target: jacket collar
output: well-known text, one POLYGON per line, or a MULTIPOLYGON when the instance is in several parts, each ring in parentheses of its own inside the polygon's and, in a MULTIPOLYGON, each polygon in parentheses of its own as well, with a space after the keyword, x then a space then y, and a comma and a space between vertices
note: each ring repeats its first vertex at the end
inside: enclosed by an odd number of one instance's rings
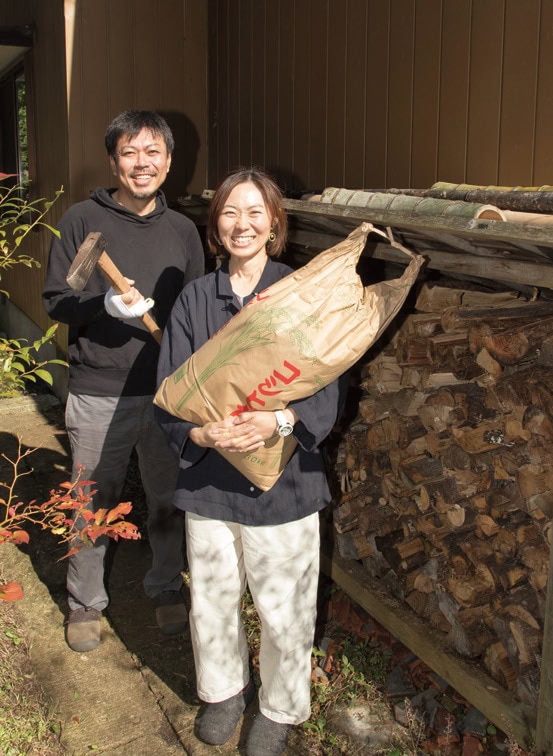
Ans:
MULTIPOLYGON (((217 298, 229 300, 234 300, 234 293, 231 287, 229 269, 229 262, 226 258, 216 272, 216 292, 217 298)), ((272 263, 271 258, 268 258, 260 279, 255 289, 255 291, 244 299, 244 304, 247 304, 252 298, 272 284, 279 280, 275 267, 272 263)))

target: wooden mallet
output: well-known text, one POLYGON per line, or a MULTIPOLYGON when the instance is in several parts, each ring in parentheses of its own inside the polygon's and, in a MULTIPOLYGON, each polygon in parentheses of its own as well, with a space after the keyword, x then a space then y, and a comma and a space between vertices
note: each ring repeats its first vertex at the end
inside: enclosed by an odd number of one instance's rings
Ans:
MULTIPOLYGON (((101 232, 90 232, 80 246, 67 274, 66 281, 74 291, 82 291, 96 266, 101 270, 108 280, 113 289, 119 294, 123 294, 129 291, 131 287, 126 279, 115 265, 106 252, 107 243, 101 232)), ((144 325, 150 332, 156 341, 160 344, 162 336, 161 330, 150 314, 146 312, 140 319, 144 325)))

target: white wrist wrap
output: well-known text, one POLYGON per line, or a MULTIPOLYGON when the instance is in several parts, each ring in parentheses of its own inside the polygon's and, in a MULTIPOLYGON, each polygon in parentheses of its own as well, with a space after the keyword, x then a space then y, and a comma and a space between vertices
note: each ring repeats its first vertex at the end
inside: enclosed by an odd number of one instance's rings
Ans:
POLYGON ((110 316, 122 319, 130 319, 140 317, 150 310, 154 305, 154 300, 150 298, 147 299, 143 298, 131 306, 126 305, 122 300, 122 295, 117 294, 111 287, 106 293, 104 299, 104 305, 106 310, 110 316))

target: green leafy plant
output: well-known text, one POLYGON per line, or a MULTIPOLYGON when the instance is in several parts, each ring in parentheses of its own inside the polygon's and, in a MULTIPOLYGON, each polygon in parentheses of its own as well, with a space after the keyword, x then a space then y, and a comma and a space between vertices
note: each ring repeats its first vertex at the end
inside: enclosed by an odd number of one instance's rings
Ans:
POLYGON ((50 386, 54 385, 51 373, 45 367, 55 364, 67 366, 67 362, 59 359, 38 360, 38 353, 42 346, 52 342, 58 325, 54 323, 43 336, 37 339, 31 345, 26 345, 27 339, 11 339, 0 337, 0 398, 12 397, 22 393, 25 389, 28 381, 36 383, 38 377, 50 386))
MULTIPOLYGON (((102 535, 116 540, 120 538, 136 540, 141 537, 136 525, 123 519, 132 509, 130 502, 122 502, 112 509, 100 509, 94 512, 89 509, 96 490, 90 490, 93 481, 79 479, 72 483, 62 483, 58 489, 51 490, 49 499, 41 503, 35 500, 25 503, 17 500, 15 489, 17 482, 21 477, 31 474, 32 470, 21 472, 20 467, 23 460, 36 450, 30 449, 22 451, 20 443, 17 458, 12 460, 2 453, 2 457, 12 468, 12 479, 8 482, 0 482, 0 489, 6 492, 4 497, 0 497, 0 544, 11 543, 17 545, 29 543, 29 535, 25 527, 30 524, 39 526, 57 536, 61 543, 79 544, 71 547, 63 558, 91 545, 102 535)), ((0 601, 10 602, 19 600, 24 595, 20 585, 14 582, 0 583, 0 601)))
MULTIPOLYGON (((63 188, 57 191, 54 200, 47 200, 43 198, 32 200, 27 199, 25 187, 17 184, 10 186, 1 185, 12 175, 0 173, 0 282, 2 278, 2 271, 9 270, 19 264, 29 268, 40 267, 40 263, 34 258, 20 251, 20 246, 30 231, 38 227, 45 227, 53 234, 59 237, 59 232, 44 221, 44 217, 58 197, 63 193, 63 188)), ((0 336, 0 397, 14 396, 25 390, 27 382, 36 382, 38 377, 51 386, 54 381, 46 366, 54 364, 67 365, 66 361, 57 359, 39 360, 38 351, 46 344, 52 343, 57 329, 57 324, 49 328, 45 335, 28 345, 26 339, 10 339, 0 336)), ((0 288, 0 295, 9 296, 6 290, 0 288)))

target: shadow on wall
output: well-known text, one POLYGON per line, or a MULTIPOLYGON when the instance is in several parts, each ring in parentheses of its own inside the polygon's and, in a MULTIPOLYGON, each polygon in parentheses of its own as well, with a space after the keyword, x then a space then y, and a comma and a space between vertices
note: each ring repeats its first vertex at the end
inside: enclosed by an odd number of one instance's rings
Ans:
POLYGON ((168 204, 173 206, 178 197, 189 194, 189 186, 194 176, 200 144, 200 139, 196 128, 192 121, 183 113, 172 111, 165 111, 159 110, 160 114, 165 118, 173 133, 175 141, 175 147, 172 158, 171 169, 162 188, 167 198, 168 204))

